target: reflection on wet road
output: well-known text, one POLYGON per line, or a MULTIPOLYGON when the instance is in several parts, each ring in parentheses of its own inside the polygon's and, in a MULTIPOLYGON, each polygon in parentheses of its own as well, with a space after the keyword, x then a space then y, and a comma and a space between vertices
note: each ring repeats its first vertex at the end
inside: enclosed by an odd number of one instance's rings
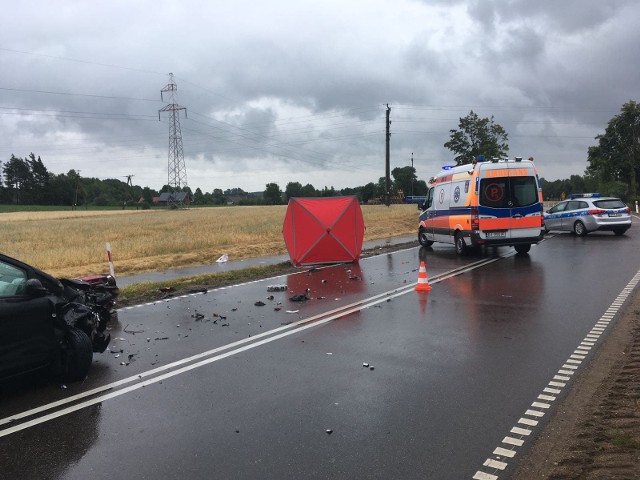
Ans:
POLYGON ((96 357, 90 376, 83 384, 24 386, 2 393, 0 423, 0 459, 7 473, 18 477, 30 450, 39 452, 30 478, 87 478, 110 469, 110 462, 117 458, 118 470, 126 478, 170 477, 221 478, 470 478, 500 441, 593 324, 594 313, 602 310, 638 270, 639 264, 612 262, 603 245, 632 250, 637 248, 635 237, 596 239, 591 243, 560 235, 533 248, 530 255, 517 256, 507 248, 459 259, 449 247, 409 250, 360 260, 359 264, 302 269, 299 273, 120 310, 111 352, 96 357), (414 291, 419 261, 425 259, 432 290, 426 293, 414 291), (611 280, 594 291, 591 276, 615 272, 611 280), (56 448, 75 438, 73 449, 56 448), (308 300, 291 301, 295 294, 305 294, 308 300), (268 288, 285 284, 287 290, 268 288))

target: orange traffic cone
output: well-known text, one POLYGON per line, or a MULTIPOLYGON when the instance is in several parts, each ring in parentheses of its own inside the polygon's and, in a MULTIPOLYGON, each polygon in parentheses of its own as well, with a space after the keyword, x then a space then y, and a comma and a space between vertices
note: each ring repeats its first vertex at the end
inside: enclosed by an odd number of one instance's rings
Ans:
POLYGON ((418 275, 418 279, 417 283, 415 287, 415 291, 428 291, 432 288, 428 282, 426 269, 424 261, 420 261, 420 265, 418 275))

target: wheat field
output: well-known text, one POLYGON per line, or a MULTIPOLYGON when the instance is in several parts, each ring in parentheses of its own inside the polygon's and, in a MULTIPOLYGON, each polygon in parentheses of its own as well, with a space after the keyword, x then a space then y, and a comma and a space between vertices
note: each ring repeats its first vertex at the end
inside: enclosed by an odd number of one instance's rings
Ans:
MULTIPOLYGON (((232 206, 170 210, 65 211, 1 213, 0 218, 0 252, 36 266, 56 276, 74 276, 108 271, 104 243, 110 242, 116 275, 121 275, 212 263, 222 254, 227 254, 231 260, 286 253, 286 248, 281 231, 287 206, 232 206)), ((417 231, 417 210, 415 205, 362 205, 365 227, 365 241, 397 235, 411 234, 417 231)))

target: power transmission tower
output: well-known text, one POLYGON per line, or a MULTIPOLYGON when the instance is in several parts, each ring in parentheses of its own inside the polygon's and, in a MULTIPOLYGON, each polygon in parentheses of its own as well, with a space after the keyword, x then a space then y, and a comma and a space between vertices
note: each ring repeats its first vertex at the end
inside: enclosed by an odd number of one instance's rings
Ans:
POLYGON ((177 104, 176 99, 177 86, 173 78, 173 74, 169 73, 170 81, 161 91, 161 99, 164 100, 163 96, 164 92, 169 94, 169 104, 159 110, 159 120, 162 112, 169 112, 169 138, 168 161, 168 185, 175 191, 181 191, 183 187, 187 187, 187 177, 184 159, 183 148, 179 116, 181 110, 185 111, 185 119, 187 114, 186 108, 177 104))
POLYGON ((133 200, 131 196, 131 188, 133 187, 131 178, 135 175, 129 174, 131 175, 126 175, 122 177, 127 179, 127 190, 126 197, 123 203, 123 208, 124 210, 126 206, 128 201, 133 200))

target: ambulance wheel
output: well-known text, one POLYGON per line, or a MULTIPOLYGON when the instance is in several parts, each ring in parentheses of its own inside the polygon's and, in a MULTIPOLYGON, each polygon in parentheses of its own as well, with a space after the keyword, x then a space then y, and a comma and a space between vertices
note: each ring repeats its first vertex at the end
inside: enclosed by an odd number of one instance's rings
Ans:
POLYGON ((531 245, 529 244, 525 244, 527 245, 518 245, 514 246, 515 250, 516 250, 517 254, 525 254, 529 252, 531 248, 531 245))
POLYGON ((433 245, 434 242, 428 239, 426 233, 421 227, 418 234, 418 238, 420 245, 427 247, 433 245))
POLYGON ((578 236, 584 236, 588 233, 587 232, 585 225, 580 221, 576 221, 573 228, 574 233, 578 236))
POLYGON ((461 256, 466 255, 467 251, 467 247, 463 237, 461 233, 456 233, 455 238, 455 249, 457 254, 461 256))

